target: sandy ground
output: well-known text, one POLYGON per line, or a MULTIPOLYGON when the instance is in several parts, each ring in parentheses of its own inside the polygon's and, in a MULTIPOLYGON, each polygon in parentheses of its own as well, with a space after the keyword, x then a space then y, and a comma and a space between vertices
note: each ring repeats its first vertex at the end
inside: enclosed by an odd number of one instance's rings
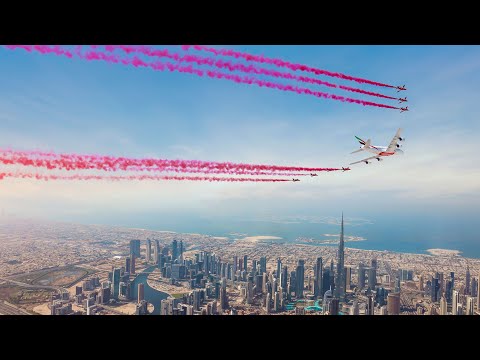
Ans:
POLYGON ((252 236, 248 237, 245 237, 237 240, 239 241, 248 242, 252 242, 254 243, 266 240, 281 240, 284 238, 273 236, 252 236))
POLYGON ((45 304, 38 305, 33 308, 33 311, 38 314, 43 315, 51 315, 51 311, 49 307, 48 306, 49 303, 43 303, 45 304))
POLYGON ((461 254, 461 251, 457 250, 443 249, 427 249, 426 251, 432 255, 437 256, 457 256, 461 254))
POLYGON ((136 304, 134 303, 128 303, 123 305, 112 307, 115 310, 123 313, 129 315, 135 314, 136 304))

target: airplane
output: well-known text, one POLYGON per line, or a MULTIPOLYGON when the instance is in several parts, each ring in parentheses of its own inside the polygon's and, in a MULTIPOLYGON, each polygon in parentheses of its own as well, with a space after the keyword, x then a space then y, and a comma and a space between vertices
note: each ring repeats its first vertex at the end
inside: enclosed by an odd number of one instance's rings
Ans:
POLYGON ((310 174, 311 177, 314 177, 319 176, 317 174, 313 173, 310 174))
POLYGON ((400 113, 407 111, 409 111, 408 106, 404 107, 401 107, 400 109, 400 113))
POLYGON ((399 148, 403 146, 397 143, 406 140, 400 136, 402 130, 403 129, 399 128, 390 143, 387 147, 383 146, 377 146, 371 145, 371 141, 369 138, 366 142, 360 138, 356 136, 355 137, 361 145, 360 149, 353 152, 351 154, 363 151, 374 153, 375 155, 371 157, 355 162, 354 162, 349 165, 357 164, 363 162, 369 165, 370 160, 377 159, 377 161, 382 161, 383 157, 397 155, 402 155, 403 151, 399 148))
POLYGON ((301 181, 299 179, 295 179, 295 178, 291 181, 296 182, 301 181))
POLYGON ((352 170, 348 167, 347 168, 343 167, 342 168, 343 172, 348 171, 352 170))
POLYGON ((405 90, 406 90, 406 89, 405 85, 401 86, 397 86, 396 88, 398 93, 399 92, 405 90))
POLYGON ((399 103, 406 102, 407 102, 407 97, 403 98, 399 98, 398 97, 399 103))

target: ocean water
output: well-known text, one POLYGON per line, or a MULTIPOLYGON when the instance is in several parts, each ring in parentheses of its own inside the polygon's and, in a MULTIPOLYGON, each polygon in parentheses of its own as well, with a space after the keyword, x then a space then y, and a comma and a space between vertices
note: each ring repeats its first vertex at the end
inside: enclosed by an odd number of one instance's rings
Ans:
MULTIPOLYGON (((427 249, 436 248, 458 250, 462 252, 462 256, 473 258, 480 258, 480 237, 474 218, 422 216, 404 216, 387 215, 380 217, 370 218, 366 221, 361 219, 351 219, 346 215, 345 236, 363 237, 366 241, 350 242, 345 243, 347 247, 371 250, 417 253, 424 254, 427 249)), ((258 219, 219 217, 170 215, 154 216, 149 214, 139 218, 129 217, 117 225, 145 228, 153 230, 165 230, 183 233, 198 233, 216 236, 226 236, 232 238, 240 238, 246 236, 270 235, 280 237, 286 242, 294 242, 301 237, 322 240, 332 239, 323 234, 340 234, 340 224, 331 222, 338 219, 327 219, 311 217, 303 218, 292 218, 258 219)))

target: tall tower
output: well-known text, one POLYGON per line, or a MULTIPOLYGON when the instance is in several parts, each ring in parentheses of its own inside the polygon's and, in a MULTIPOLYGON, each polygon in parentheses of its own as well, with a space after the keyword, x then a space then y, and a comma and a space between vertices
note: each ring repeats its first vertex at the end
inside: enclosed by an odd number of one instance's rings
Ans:
POLYGON ((323 267, 322 258, 318 256, 314 269, 314 296, 315 296, 319 298, 323 298, 322 288, 323 278, 323 267))
POLYGON ((465 286, 465 295, 470 295, 470 282, 471 278, 470 275, 469 266, 467 265, 466 275, 465 286))
POLYGON ((279 279, 280 277, 282 265, 281 259, 279 258, 277 258, 277 263, 276 278, 279 279))
POLYGON ((148 239, 146 241, 146 261, 147 263, 150 262, 151 258, 151 241, 152 240, 148 239))
POLYGON ((334 292, 335 293, 334 297, 338 298, 341 301, 343 301, 345 297, 345 283, 344 260, 344 230, 343 211, 342 213, 341 230, 339 247, 338 254, 337 267, 334 292))
POLYGON ((305 296, 303 296, 304 284, 304 264, 305 260, 298 259, 298 264, 296 270, 296 287, 295 292, 297 299, 301 299, 305 296))
POLYGON ((177 240, 173 240, 172 243, 172 263, 177 259, 178 255, 178 245, 177 240))

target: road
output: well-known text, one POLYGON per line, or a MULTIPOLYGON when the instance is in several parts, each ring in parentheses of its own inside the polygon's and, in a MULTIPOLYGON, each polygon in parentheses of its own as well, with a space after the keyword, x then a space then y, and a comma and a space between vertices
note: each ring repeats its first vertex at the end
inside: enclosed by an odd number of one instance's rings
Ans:
POLYGON ((57 292, 60 294, 64 292, 68 292, 69 291, 60 287, 47 286, 43 285, 34 285, 21 282, 9 279, 4 278, 0 278, 0 282, 2 280, 8 283, 16 285, 20 287, 23 287, 33 289, 43 289, 52 290, 57 292))
POLYGON ((30 315, 30 314, 18 308, 13 305, 9 304, 5 302, 0 302, 0 315, 30 315))

